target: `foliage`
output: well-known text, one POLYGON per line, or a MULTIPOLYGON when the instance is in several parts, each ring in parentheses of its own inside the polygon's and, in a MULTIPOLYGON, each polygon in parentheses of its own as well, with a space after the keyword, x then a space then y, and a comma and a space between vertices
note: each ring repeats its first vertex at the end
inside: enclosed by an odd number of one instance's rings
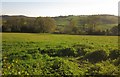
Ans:
POLYGON ((109 15, 93 15, 77 16, 67 16, 51 17, 34 17, 18 16, 9 16, 5 15, 5 17, 3 14, 2 19, 2 32, 16 32, 33 33, 51 33, 64 34, 62 33, 66 34, 70 34, 85 35, 118 35, 118 22, 117 24, 118 20, 117 22, 118 17, 117 16, 109 15))
POLYGON ((4 20, 4 16, 3 18, 3 22, 2 29, 3 32, 30 32, 35 33, 33 32, 38 33, 47 33, 45 32, 49 33, 54 31, 56 27, 55 20, 49 17, 39 17, 35 18, 23 17, 25 16, 21 17, 16 17, 14 16, 12 17, 13 16, 9 17, 8 18, 4 20))
POLYGON ((120 66, 120 57, 116 59, 115 60, 114 65, 119 66, 120 66))
POLYGON ((110 51, 109 58, 112 59, 116 59, 120 57, 120 50, 116 50, 118 49, 110 51))
POLYGON ((107 59, 107 55, 106 51, 102 50, 98 50, 91 52, 85 55, 85 59, 88 59, 89 61, 94 63, 105 60, 107 59))
POLYGON ((35 30, 36 32, 47 33, 45 32, 49 33, 54 31, 55 29, 56 23, 55 25, 55 20, 49 17, 38 17, 37 19, 36 17, 35 24, 35 30))
POLYGON ((35 34, 27 33, 2 33, 2 59, 2 68, 3 66, 2 73, 4 75, 34 75, 51 76, 55 76, 76 75, 80 76, 87 75, 119 75, 120 73, 119 68, 120 68, 119 64, 120 64, 119 54, 115 54, 118 53, 118 37, 116 36, 87 36, 73 35, 69 35, 61 34, 63 35, 49 34, 41 34, 33 33, 35 34), (113 54, 112 57, 108 57, 113 53, 118 56, 114 59, 110 59, 115 56, 113 54))
POLYGON ((88 73, 91 75, 111 75, 109 76, 114 75, 119 75, 119 70, 118 69, 120 68, 117 68, 112 64, 108 61, 104 61, 100 63, 96 63, 95 65, 90 66, 89 70, 88 68, 88 73))

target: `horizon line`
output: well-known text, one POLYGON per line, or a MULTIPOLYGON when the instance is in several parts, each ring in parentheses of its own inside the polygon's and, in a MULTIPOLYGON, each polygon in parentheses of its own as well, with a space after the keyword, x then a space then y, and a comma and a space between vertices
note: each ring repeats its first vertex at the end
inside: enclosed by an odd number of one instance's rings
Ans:
POLYGON ((0 15, 1 16, 19 16, 32 17, 53 17, 66 16, 88 16, 101 15, 105 15, 114 16, 118 16, 120 15, 108 14, 86 14, 82 15, 84 14, 78 15, 71 14, 67 15, 63 15, 53 16, 46 16, 48 15, 44 16, 30 16, 19 14, 11 14, 13 15, 9 14, 4 14, 0 15))

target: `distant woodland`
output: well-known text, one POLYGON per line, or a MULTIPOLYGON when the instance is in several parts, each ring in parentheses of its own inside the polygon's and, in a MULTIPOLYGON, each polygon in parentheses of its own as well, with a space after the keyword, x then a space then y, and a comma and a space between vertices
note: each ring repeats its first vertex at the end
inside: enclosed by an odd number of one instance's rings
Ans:
POLYGON ((2 32, 14 32, 31 33, 46 33, 63 34, 67 34, 84 35, 119 35, 118 32, 119 34, 118 25, 118 17, 113 15, 76 15, 78 16, 72 15, 66 16, 50 17, 29 17, 20 15, 18 16, 13 16, 3 15, 1 16, 2 18, 2 23, 0 23, 1 24, 0 29, 2 29, 2 32))

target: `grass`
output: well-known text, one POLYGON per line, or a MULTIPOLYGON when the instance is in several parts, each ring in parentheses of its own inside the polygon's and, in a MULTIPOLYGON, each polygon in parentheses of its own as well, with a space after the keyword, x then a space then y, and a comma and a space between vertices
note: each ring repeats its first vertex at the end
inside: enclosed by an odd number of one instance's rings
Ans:
POLYGON ((110 59, 109 55, 113 49, 114 50, 115 50, 117 54, 118 47, 118 36, 97 36, 79 35, 75 35, 55 34, 47 34, 41 33, 43 34, 37 33, 2 33, 2 49, 3 57, 2 55, 3 61, 3 74, 6 75, 10 74, 19 75, 65 75, 84 75, 89 74, 87 75, 96 74, 103 74, 111 75, 115 74, 117 75, 120 73, 118 69, 119 67, 119 54, 116 55, 115 59, 113 60, 110 59), (95 57, 91 55, 97 54, 99 57, 102 56, 106 55, 107 59, 105 57, 105 60, 94 63, 94 59, 96 60, 98 58, 93 58, 95 57), (93 62, 88 61, 90 57, 92 57, 93 62), (104 52, 99 55, 99 49, 101 53, 102 52, 104 52), (99 67, 101 69, 96 69, 99 67), (96 52, 97 53, 92 53, 92 52, 96 52), (106 70, 102 69, 105 68, 106 70), (111 67, 110 69, 108 68, 111 67), (79 52, 80 50, 80 54, 79 52), (116 64, 117 62, 117 66, 116 64), (93 69, 94 67, 94 71, 93 69))
POLYGON ((78 35, 68 35, 60 34, 62 35, 54 34, 38 34, 22 33, 3 33, 2 36, 3 36, 2 39, 4 45, 4 42, 12 42, 10 43, 15 42, 25 42, 23 43, 27 42, 31 42, 35 43, 39 46, 41 46, 45 47, 45 45, 49 45, 54 46, 63 44, 64 45, 69 46, 71 45, 80 43, 81 44, 86 44, 95 46, 95 48, 109 48, 107 49, 112 48, 118 48, 118 37, 116 36, 94 36, 78 35))

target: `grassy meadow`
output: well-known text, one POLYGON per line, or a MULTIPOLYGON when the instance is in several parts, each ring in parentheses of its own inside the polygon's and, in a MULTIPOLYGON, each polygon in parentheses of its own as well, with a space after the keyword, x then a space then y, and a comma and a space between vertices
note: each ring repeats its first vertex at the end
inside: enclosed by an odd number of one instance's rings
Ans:
POLYGON ((111 75, 119 75, 120 73, 120 69, 119 71, 120 65, 120 60, 119 55, 120 55, 118 47, 118 36, 104 36, 76 35, 57 34, 31 33, 2 33, 2 59, 3 63, 2 68, 3 66, 3 70, 2 74, 5 75, 12 75, 10 74, 17 75, 64 75, 111 75))

